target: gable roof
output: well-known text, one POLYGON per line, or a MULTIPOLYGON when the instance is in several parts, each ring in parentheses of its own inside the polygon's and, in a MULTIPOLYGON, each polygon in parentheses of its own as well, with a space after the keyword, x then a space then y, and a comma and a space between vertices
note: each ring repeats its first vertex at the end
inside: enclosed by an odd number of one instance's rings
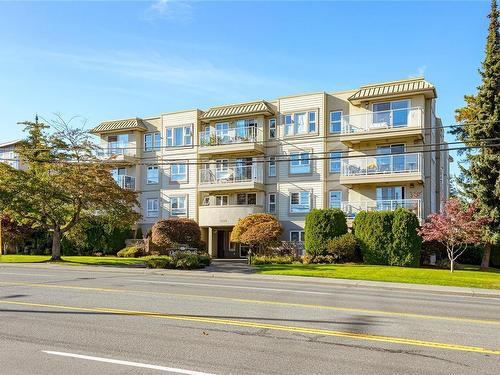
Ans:
POLYGON ((423 93, 428 97, 433 98, 437 96, 436 91, 434 86, 422 77, 414 78, 377 84, 361 86, 358 91, 348 98, 349 101, 359 103, 362 101, 377 98, 392 96, 400 96, 412 93, 423 93))
POLYGON ((212 107, 202 114, 201 117, 202 120, 210 120, 220 118, 225 118, 236 117, 244 115, 255 114, 262 114, 273 115, 275 112, 271 105, 267 102, 262 100, 260 101, 250 102, 231 105, 212 107))
POLYGON ((97 133, 113 131, 129 130, 133 130, 146 131, 147 129, 146 125, 144 124, 142 119, 136 117, 132 118, 118 120, 106 121, 101 123, 97 126, 91 130, 91 133, 97 133))
POLYGON ((9 146, 13 146, 22 141, 20 140, 13 140, 15 141, 3 142, 5 143, 0 143, 0 148, 8 147, 9 146))

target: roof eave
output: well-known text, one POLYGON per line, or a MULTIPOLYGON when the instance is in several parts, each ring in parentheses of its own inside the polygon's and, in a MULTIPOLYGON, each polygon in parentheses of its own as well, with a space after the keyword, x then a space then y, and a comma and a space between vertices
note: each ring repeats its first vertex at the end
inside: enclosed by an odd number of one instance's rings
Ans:
POLYGON ((411 91, 402 92, 398 93, 392 93, 377 95, 366 96, 358 98, 353 98, 354 95, 348 98, 348 101, 354 105, 358 105, 364 102, 381 99, 390 98, 395 98, 404 97, 410 95, 414 95, 423 94, 427 98, 436 98, 437 94, 434 86, 429 88, 411 91))

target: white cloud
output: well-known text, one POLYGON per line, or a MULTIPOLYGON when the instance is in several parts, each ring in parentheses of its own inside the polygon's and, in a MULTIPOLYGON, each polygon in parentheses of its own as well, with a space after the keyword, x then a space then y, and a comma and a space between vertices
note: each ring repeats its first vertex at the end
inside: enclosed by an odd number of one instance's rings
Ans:
POLYGON ((425 71, 427 70, 427 66, 426 65, 422 65, 417 68, 417 72, 409 75, 410 78, 416 77, 420 77, 425 75, 425 71))
POLYGON ((187 3, 186 1, 176 0, 157 0, 152 4, 145 10, 143 15, 143 19, 150 22, 160 19, 174 20, 183 22, 190 21, 193 15, 192 12, 193 9, 191 4, 187 3))

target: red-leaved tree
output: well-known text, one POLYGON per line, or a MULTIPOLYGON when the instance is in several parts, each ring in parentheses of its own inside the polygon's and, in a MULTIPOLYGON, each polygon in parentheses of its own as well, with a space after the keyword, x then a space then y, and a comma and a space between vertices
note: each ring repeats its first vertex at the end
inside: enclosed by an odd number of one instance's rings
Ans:
POLYGON ((419 232, 425 242, 434 241, 440 242, 446 246, 448 257, 450 261, 450 271, 453 272, 454 268, 454 263, 465 251, 468 245, 472 245, 481 243, 483 232, 483 228, 490 220, 486 217, 478 215, 475 204, 463 205, 458 199, 454 198, 447 201, 443 208, 442 213, 429 215, 426 221, 422 226, 419 232))

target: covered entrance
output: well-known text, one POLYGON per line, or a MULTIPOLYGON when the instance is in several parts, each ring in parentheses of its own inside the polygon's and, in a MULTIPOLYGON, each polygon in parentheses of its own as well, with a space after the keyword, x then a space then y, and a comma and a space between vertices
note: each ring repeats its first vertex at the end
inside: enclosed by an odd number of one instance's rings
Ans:
POLYGON ((207 251, 213 258, 226 259, 239 259, 246 258, 248 251, 248 246, 242 245, 236 243, 230 242, 230 237, 233 227, 210 227, 206 228, 202 228, 202 234, 207 245, 207 251))

